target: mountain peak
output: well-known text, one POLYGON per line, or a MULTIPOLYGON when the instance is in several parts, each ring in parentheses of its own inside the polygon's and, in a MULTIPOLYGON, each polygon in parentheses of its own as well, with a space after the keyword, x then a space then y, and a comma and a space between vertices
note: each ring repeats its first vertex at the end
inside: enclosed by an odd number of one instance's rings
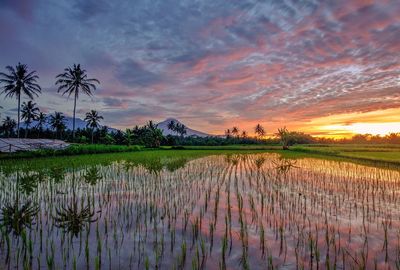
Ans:
MULTIPOLYGON (((165 135, 177 135, 177 133, 175 131, 171 130, 168 128, 168 124, 172 121, 175 123, 184 124, 178 120, 174 118, 170 117, 159 123, 158 124, 158 128, 162 130, 164 136, 165 135)), ((186 130, 187 132, 185 136, 191 136, 206 137, 211 136, 211 135, 195 130, 194 130, 190 128, 185 125, 186 126, 186 130)))
POLYGON ((159 123, 164 123, 164 122, 168 123, 172 121, 173 122, 178 123, 182 123, 180 121, 175 118, 168 118, 163 121, 159 123))

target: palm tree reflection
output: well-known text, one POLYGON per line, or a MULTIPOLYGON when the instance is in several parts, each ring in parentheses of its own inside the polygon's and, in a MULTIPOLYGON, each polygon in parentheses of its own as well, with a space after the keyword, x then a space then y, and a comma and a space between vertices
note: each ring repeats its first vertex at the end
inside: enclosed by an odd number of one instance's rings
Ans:
POLYGON ((21 190, 26 194, 31 194, 37 186, 38 175, 27 175, 20 179, 19 171, 17 173, 16 190, 15 199, 11 202, 6 202, 1 208, 1 212, 0 223, 5 229, 8 234, 12 232, 16 235, 19 235, 23 232, 25 228, 31 228, 35 223, 35 219, 39 211, 39 206, 30 200, 24 201, 26 202, 21 202, 20 193, 21 190))
POLYGON ((296 166, 297 161, 295 160, 286 159, 282 158, 279 158, 278 161, 272 161, 272 162, 275 166, 276 172, 277 170, 278 175, 286 175, 291 169, 300 167, 296 166))
POLYGON ((54 219, 56 227, 61 228, 66 232, 70 233, 74 236, 78 236, 80 232, 89 227, 90 223, 97 221, 97 218, 95 218, 95 211, 91 208, 90 203, 85 204, 83 200, 79 201, 76 195, 75 176, 75 172, 73 172, 72 177, 72 197, 70 201, 65 205, 61 205, 55 208, 55 212, 54 219))

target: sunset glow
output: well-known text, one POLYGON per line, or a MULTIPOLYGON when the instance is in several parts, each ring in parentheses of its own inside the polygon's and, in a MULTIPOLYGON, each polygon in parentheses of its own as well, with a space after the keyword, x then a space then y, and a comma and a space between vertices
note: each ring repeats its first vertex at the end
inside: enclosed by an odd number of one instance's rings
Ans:
MULTIPOLYGON (((52 112, 57 109, 71 115, 71 101, 56 93, 54 76, 65 67, 79 62, 96 78, 101 78, 101 83, 94 98, 81 97, 76 116, 83 118, 88 108, 101 110, 106 125, 123 129, 152 120, 158 122, 169 117, 176 118, 192 128, 213 134, 220 134, 234 125, 252 134, 257 123, 264 125, 269 135, 275 133, 278 127, 286 126, 289 130, 298 130, 318 136, 347 137, 359 132, 384 135, 393 132, 399 132, 400 102, 400 2, 396 0, 388 1, 266 1, 262 2, 244 1, 217 1, 161 0, 152 2, 138 1, 134 6, 127 1, 65 1, 34 0, 30 1, 2 1, 0 12, 1 53, 0 68, 22 61, 39 73, 43 94, 38 104, 43 112, 52 112)), ((1 104, 4 108, 2 115, 16 117, 14 100, 5 100, 1 104)))

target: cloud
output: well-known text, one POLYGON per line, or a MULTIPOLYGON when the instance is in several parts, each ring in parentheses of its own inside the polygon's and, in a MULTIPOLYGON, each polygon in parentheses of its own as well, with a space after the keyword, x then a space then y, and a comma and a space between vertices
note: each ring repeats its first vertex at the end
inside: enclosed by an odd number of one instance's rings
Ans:
MULTIPOLYGON (((189 120, 191 124, 208 132, 220 133, 234 122, 249 130, 258 122, 267 123, 273 129, 282 124, 294 128, 311 123, 313 119, 341 114, 357 114, 399 108, 400 47, 400 4, 396 0, 382 1, 343 0, 333 1, 260 1, 249 0, 237 1, 209 0, 199 1, 175 0, 135 1, 123 0, 119 1, 45 0, 25 1, 0 0, 5 8, 0 10, 0 49, 4 56, 0 60, 0 67, 22 61, 38 71, 41 83, 45 89, 53 89, 55 75, 73 63, 82 63, 90 76, 100 79, 101 84, 96 94, 98 103, 83 99, 78 103, 81 109, 96 107, 104 111, 109 125, 123 126, 153 118, 160 120, 169 117, 189 120)), ((70 104, 53 94, 49 98, 45 93, 39 103, 48 103, 51 110, 70 110, 70 104)))
POLYGON ((145 69, 138 63, 131 59, 127 59, 120 63, 117 67, 115 71, 115 75, 117 79, 121 81, 125 85, 134 87, 139 86, 148 86, 152 84, 157 83, 161 80, 161 76, 154 73, 145 69))

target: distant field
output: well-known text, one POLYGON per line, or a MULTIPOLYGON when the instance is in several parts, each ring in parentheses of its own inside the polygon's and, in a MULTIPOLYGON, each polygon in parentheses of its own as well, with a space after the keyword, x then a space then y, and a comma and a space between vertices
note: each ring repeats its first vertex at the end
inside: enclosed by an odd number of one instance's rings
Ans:
MULTIPOLYGON (((290 147, 290 151, 283 151, 281 145, 237 145, 215 146, 183 146, 178 147, 164 146, 160 150, 175 152, 175 151, 190 150, 194 153, 199 151, 202 156, 208 152, 214 152, 257 151, 278 152, 283 154, 287 157, 293 157, 317 155, 322 158, 330 157, 350 159, 369 162, 379 162, 390 163, 396 165, 400 165, 400 145, 379 145, 349 144, 315 145, 298 145, 290 147)), ((56 156, 75 156, 89 154, 100 154, 122 152, 136 152, 138 151, 153 152, 155 149, 149 149, 139 146, 98 145, 73 145, 67 149, 58 151, 50 150, 42 150, 30 152, 25 152, 10 154, 1 154, 0 159, 27 158, 47 157, 50 158, 56 156)))
POLYGON ((313 145, 295 146, 291 148, 292 151, 324 155, 327 155, 339 157, 350 158, 369 161, 380 161, 398 164, 400 164, 400 145, 365 145, 343 144, 341 145, 313 145))
POLYGON ((348 158, 366 161, 372 161, 385 162, 395 164, 400 164, 400 145, 381 145, 349 144, 337 144, 331 145, 325 144, 327 145, 299 145, 290 147, 290 151, 283 151, 281 146, 277 145, 239 145, 217 146, 184 146, 184 149, 193 150, 235 150, 239 151, 244 150, 252 150, 277 151, 283 153, 287 156, 297 156, 296 154, 308 155, 331 156, 333 157, 348 158))
POLYGON ((189 150, 280 150, 283 148, 279 145, 241 145, 236 145, 216 146, 185 146, 182 148, 189 150))

